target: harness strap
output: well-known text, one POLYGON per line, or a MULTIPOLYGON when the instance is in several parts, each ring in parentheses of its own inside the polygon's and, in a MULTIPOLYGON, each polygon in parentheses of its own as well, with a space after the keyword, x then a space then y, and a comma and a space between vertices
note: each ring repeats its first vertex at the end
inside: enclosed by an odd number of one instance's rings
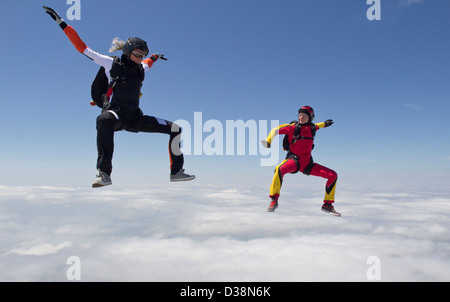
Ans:
MULTIPOLYGON (((292 159, 296 163, 297 169, 296 171, 291 174, 295 174, 299 172, 300 171, 300 167, 299 158, 298 156, 291 152, 289 152, 286 157, 286 159, 292 159)), ((311 156, 310 161, 307 166, 303 169, 302 173, 309 176, 314 165, 315 164, 313 159, 311 156)))
POLYGON ((296 162, 297 170, 291 174, 296 174, 300 169, 300 165, 298 156, 293 153, 289 151, 286 157, 286 159, 290 159, 294 160, 295 164, 296 162))
MULTIPOLYGON (((114 89, 116 85, 123 76, 125 72, 125 70, 124 63, 122 62, 120 57, 114 57, 113 63, 109 73, 110 73, 111 80, 108 86, 106 94, 104 96, 104 101, 109 102, 110 98, 114 91, 114 89)), ((143 68, 142 65, 138 65, 139 71, 139 77, 141 81, 141 87, 142 85, 142 81, 143 81, 145 77, 145 73, 143 68)), ((142 93, 139 93, 139 99, 142 95, 142 93)), ((133 108, 133 110, 135 109, 137 108, 133 108)))
POLYGON ((117 81, 112 80, 109 84, 108 87, 108 89, 106 95, 107 100, 109 101, 109 99, 112 94, 114 90, 114 87, 117 81))
POLYGON ((116 84, 119 79, 120 71, 121 66, 119 57, 114 57, 112 66, 111 67, 110 72, 111 80, 108 85, 107 89, 106 94, 103 95, 103 103, 111 101, 110 100, 110 98, 114 91, 114 88, 116 84))
POLYGON ((294 137, 290 145, 292 145, 298 140, 303 140, 305 139, 314 140, 314 137, 309 137, 302 136, 298 137, 294 137))
POLYGON ((310 137, 300 136, 302 126, 298 122, 294 122, 296 123, 292 141, 289 146, 293 145, 296 141, 300 139, 301 140, 305 139, 314 140, 314 138, 316 130, 315 125, 311 123, 311 131, 312 137, 310 137))

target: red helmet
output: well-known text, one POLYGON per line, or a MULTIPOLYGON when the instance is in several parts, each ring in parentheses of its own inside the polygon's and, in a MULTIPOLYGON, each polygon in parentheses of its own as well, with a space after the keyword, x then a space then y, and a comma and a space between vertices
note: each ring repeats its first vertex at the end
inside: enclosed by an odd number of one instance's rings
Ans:
POLYGON ((309 122, 311 122, 313 121, 315 116, 313 108, 309 106, 305 106, 301 107, 298 111, 299 115, 301 113, 306 113, 309 117, 309 122))

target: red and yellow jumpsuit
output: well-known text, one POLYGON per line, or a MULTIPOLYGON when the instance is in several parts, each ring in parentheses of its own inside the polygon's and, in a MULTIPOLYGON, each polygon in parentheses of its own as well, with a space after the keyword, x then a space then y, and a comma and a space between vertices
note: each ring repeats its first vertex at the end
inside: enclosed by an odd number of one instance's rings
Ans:
POLYGON ((330 169, 319 164, 313 162, 311 154, 313 147, 314 131, 324 127, 325 123, 322 122, 317 124, 309 123, 301 125, 300 133, 295 141, 293 142, 296 123, 284 124, 272 129, 266 140, 270 145, 275 135, 288 135, 290 146, 290 151, 286 159, 280 164, 276 166, 270 190, 270 196, 273 200, 277 200, 279 196, 284 175, 288 173, 296 173, 299 171, 307 175, 319 176, 327 179, 324 201, 326 203, 333 203, 335 198, 335 192, 337 177, 337 173, 330 169))

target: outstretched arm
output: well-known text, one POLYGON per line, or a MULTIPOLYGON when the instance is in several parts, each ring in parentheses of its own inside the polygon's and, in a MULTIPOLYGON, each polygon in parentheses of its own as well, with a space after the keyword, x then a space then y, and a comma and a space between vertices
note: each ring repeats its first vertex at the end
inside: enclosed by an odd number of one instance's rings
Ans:
POLYGON ((46 11, 46 13, 50 15, 58 24, 78 51, 83 54, 87 47, 86 45, 81 39, 78 35, 76 31, 69 25, 67 25, 65 21, 52 9, 48 7, 43 6, 43 7, 46 11))
POLYGON ((329 119, 324 122, 318 123, 315 124, 317 128, 318 129, 331 126, 334 123, 333 120, 329 119))
MULTIPOLYGON (((106 70, 110 70, 113 63, 113 58, 96 52, 91 49, 84 43, 75 30, 72 26, 66 24, 66 23, 57 13, 57 12, 50 8, 45 6, 43 6, 47 13, 55 20, 78 51, 86 56, 97 64, 103 66, 106 70)), ((149 70, 152 66, 158 59, 167 60, 164 55, 155 53, 150 56, 150 58, 145 59, 141 62, 145 71, 149 70)))
POLYGON ((97 64, 104 67, 106 70, 110 70, 113 62, 113 58, 96 52, 89 48, 82 40, 77 33, 74 28, 69 25, 67 25, 65 21, 52 9, 44 6, 43 8, 47 11, 45 12, 50 15, 58 24, 64 32, 74 46, 77 50, 79 52, 83 54, 93 61, 97 64))
MULTIPOLYGON (((65 25, 67 26, 63 29, 66 35, 78 51, 83 54, 88 47, 86 45, 81 39, 77 33, 74 29, 74 28, 69 25, 65 25)), ((64 24, 66 23, 64 22, 63 22, 64 24)))
POLYGON ((272 140, 279 134, 288 134, 291 130, 292 132, 292 125, 295 125, 293 124, 282 124, 272 129, 269 134, 266 140, 262 140, 261 142, 265 148, 270 148, 271 146, 272 140))

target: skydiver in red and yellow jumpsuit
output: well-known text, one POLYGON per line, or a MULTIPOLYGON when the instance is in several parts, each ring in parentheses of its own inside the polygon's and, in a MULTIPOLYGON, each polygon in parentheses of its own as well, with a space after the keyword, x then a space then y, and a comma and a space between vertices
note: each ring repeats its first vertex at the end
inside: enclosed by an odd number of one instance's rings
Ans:
POLYGON ((314 162, 311 155, 315 133, 319 129, 331 126, 334 122, 330 120, 316 124, 312 123, 315 115, 313 109, 309 106, 302 106, 298 112, 298 121, 290 124, 284 124, 272 129, 266 140, 262 142, 265 147, 270 148, 273 139, 277 134, 288 135, 289 143, 289 152, 285 160, 275 168, 275 171, 270 189, 270 194, 271 202, 266 211, 273 212, 278 206, 278 200, 284 175, 288 173, 296 173, 299 171, 307 175, 319 176, 327 179, 325 191, 324 203, 321 210, 336 216, 341 216, 341 214, 335 211, 333 205, 335 198, 335 192, 337 177, 337 173, 330 169, 314 162))

